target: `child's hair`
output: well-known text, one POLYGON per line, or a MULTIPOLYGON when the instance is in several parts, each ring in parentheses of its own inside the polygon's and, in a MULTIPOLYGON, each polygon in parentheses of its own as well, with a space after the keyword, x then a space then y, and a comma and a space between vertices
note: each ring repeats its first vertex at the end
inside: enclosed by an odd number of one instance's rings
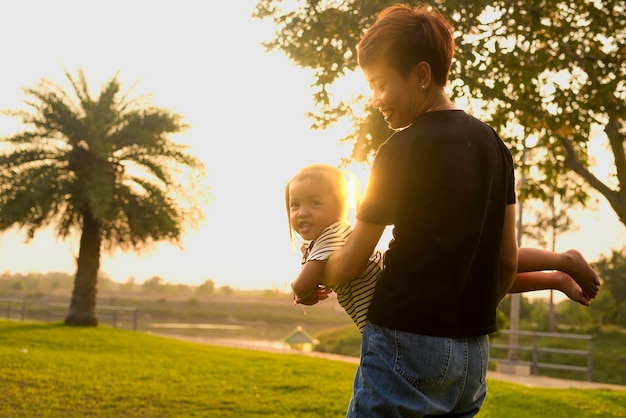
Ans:
POLYGON ((367 31, 358 44, 358 63, 361 68, 367 68, 375 64, 384 63, 398 71, 402 77, 406 77, 417 64, 424 61, 430 65, 433 79, 436 83, 442 86, 446 86, 454 51, 455 44, 452 25, 439 12, 426 6, 412 8, 403 4, 396 4, 385 9, 379 14, 377 20, 367 31))
POLYGON ((348 184, 346 177, 346 173, 333 166, 324 164, 313 164, 304 167, 294 176, 288 181, 285 190, 285 200, 289 227, 290 239, 293 245, 294 236, 294 232, 291 225, 290 218, 290 197, 289 190, 292 183, 296 181, 309 180, 316 183, 323 184, 328 187, 329 192, 337 202, 338 206, 341 210, 343 218, 348 219, 349 204, 348 203, 349 199, 348 184))

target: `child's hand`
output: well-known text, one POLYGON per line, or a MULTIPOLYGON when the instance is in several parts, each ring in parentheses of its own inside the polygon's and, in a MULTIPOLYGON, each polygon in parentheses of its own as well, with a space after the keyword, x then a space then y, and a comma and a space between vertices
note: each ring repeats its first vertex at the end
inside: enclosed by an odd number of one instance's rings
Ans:
POLYGON ((294 305, 301 304, 310 306, 315 304, 320 300, 317 292, 312 292, 311 294, 304 298, 299 298, 295 293, 293 296, 294 305))
POLYGON ((308 296, 303 298, 299 298, 294 292, 293 297, 293 301, 294 305, 301 304, 310 306, 316 304, 318 301, 327 299, 330 293, 332 293, 332 288, 322 285, 318 285, 317 289, 308 296))
POLYGON ((332 288, 324 286, 325 285, 318 285, 317 292, 318 300, 324 300, 328 298, 330 293, 332 293, 332 288))

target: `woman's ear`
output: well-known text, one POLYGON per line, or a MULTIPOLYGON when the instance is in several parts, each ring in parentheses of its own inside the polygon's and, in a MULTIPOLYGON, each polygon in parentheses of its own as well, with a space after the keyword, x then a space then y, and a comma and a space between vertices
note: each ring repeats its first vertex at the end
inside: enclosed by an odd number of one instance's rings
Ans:
POLYGON ((427 90, 431 82, 431 71, 430 66, 426 61, 421 61, 412 69, 411 75, 415 78, 417 83, 420 90, 427 90))

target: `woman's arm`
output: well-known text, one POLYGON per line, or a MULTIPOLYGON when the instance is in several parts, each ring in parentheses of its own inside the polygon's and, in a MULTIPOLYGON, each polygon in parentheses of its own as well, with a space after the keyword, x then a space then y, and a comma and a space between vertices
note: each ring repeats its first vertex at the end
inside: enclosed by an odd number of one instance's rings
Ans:
POLYGON ((518 249, 516 237, 516 205, 507 205, 505 209, 505 214, 502 247, 500 262, 500 275, 498 285, 498 301, 501 301, 509 292, 515 282, 518 265, 518 249))
POLYGON ((366 268, 368 262, 385 229, 384 225, 373 224, 357 220, 352 233, 347 239, 344 247, 334 252, 329 258, 324 268, 322 283, 326 285, 331 286, 344 283, 360 275, 366 268))

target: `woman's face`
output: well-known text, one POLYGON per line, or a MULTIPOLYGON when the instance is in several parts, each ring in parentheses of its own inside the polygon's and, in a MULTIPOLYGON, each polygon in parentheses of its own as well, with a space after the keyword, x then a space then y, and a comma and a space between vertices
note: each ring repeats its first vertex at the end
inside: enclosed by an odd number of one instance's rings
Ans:
POLYGON ((395 130, 404 128, 412 124, 417 116, 425 111, 424 106, 425 101, 423 88, 420 88, 419 79, 416 71, 413 71, 404 79, 397 70, 383 64, 377 64, 363 69, 363 72, 372 92, 372 105, 380 111, 383 115, 390 128, 395 130))

